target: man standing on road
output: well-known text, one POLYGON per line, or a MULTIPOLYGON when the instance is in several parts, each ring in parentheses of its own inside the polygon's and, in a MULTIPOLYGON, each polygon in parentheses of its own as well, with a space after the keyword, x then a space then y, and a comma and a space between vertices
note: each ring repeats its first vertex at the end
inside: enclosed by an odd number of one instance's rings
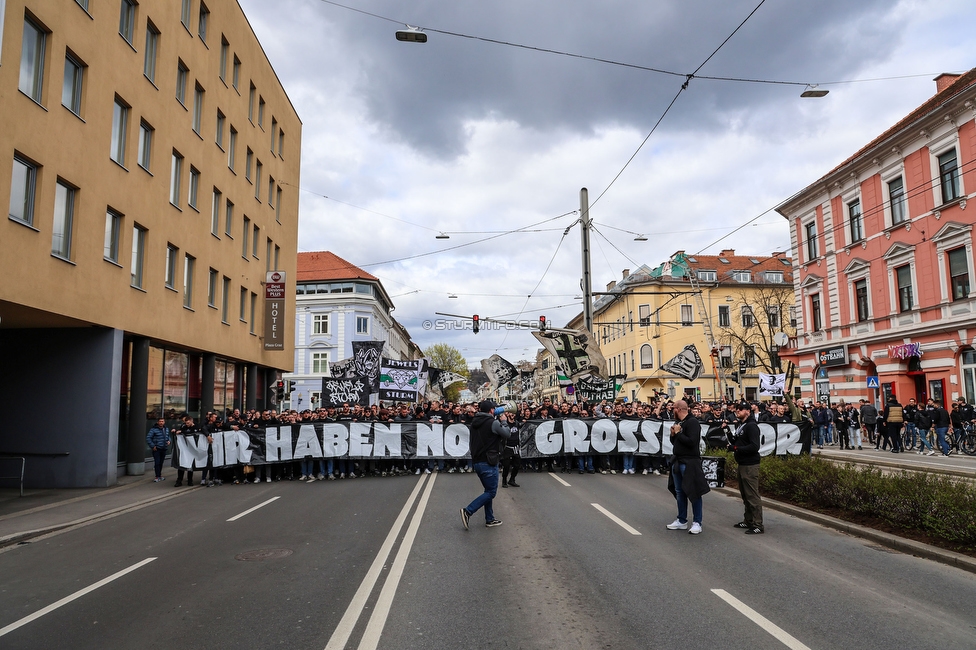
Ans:
POLYGON ((861 405, 859 410, 861 422, 868 437, 868 442, 874 444, 876 443, 875 433, 878 415, 878 412, 874 404, 870 403, 863 399, 859 400, 861 405))
POLYGON ((733 526, 745 530, 746 535, 764 534, 762 510, 762 502, 759 489, 760 449, 760 430, 751 410, 748 402, 739 402, 734 409, 740 424, 732 436, 730 446, 738 466, 738 485, 744 508, 744 519, 733 526))
POLYGON ((887 402, 884 409, 882 418, 886 429, 885 440, 890 440, 892 448, 891 453, 900 453, 902 449, 901 431, 904 419, 903 408, 898 401, 896 397, 892 395, 887 402))
POLYGON ((479 403, 479 408, 470 425, 470 441, 469 446, 474 470, 477 474, 484 488, 484 492, 476 498, 465 508, 460 509, 461 520, 465 530, 469 529, 469 518, 484 505, 485 511, 486 527, 500 526, 502 522, 494 517, 492 502, 497 493, 499 474, 499 463, 503 441, 507 440, 511 435, 505 412, 500 414, 499 420, 495 418, 495 404, 488 399, 479 403))
POLYGON ((156 425, 149 430, 146 437, 147 446, 151 448, 154 461, 154 469, 155 475, 154 482, 159 482, 165 479, 160 475, 167 449, 170 443, 169 433, 165 425, 165 420, 161 418, 157 420, 156 425))
POLYGON ((674 414, 678 421, 671 427, 670 436, 674 457, 669 478, 668 487, 677 500, 677 519, 666 527, 670 530, 688 530, 687 511, 687 501, 692 501, 693 521, 689 533, 695 535, 702 533, 703 505, 702 496, 710 490, 701 465, 701 426, 697 419, 690 414, 689 407, 685 400, 678 400, 673 407, 674 414))
POLYGON ((950 426, 950 418, 949 414, 944 407, 936 403, 933 398, 929 398, 928 403, 929 410, 931 414, 932 425, 935 430, 939 447, 945 457, 952 453, 945 438, 950 426))

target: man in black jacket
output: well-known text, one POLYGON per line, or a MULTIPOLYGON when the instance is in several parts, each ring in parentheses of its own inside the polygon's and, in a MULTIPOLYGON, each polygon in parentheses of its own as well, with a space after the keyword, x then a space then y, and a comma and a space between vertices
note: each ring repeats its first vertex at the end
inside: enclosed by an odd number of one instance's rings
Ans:
POLYGON ((678 400, 673 407, 674 414, 678 421, 671 427, 670 436, 674 458, 669 479, 669 489, 676 498, 678 511, 676 520, 666 526, 670 530, 688 530, 687 511, 687 501, 692 501, 693 521, 688 533, 696 535, 702 532, 703 507, 702 496, 710 490, 701 465, 701 425, 690 412, 688 404, 683 400, 678 400))
POLYGON ((740 402, 735 408, 739 424, 731 438, 730 446, 738 466, 738 482, 740 494, 744 505, 744 520, 734 525, 736 528, 745 529, 745 533, 751 535, 764 533, 762 510, 762 502, 759 489, 760 449, 761 444, 759 427, 751 412, 750 405, 746 402, 740 402))
POLYGON ((484 493, 477 497, 465 508, 459 509, 463 526, 468 530, 470 517, 484 505, 487 527, 501 526, 502 522, 494 517, 492 502, 497 493, 499 473, 498 465, 503 441, 507 440, 511 434, 507 424, 507 417, 505 413, 500 414, 499 419, 495 418, 495 404, 489 400, 484 400, 479 405, 479 410, 473 417, 470 427, 470 440, 469 447, 474 470, 477 474, 484 488, 484 493))

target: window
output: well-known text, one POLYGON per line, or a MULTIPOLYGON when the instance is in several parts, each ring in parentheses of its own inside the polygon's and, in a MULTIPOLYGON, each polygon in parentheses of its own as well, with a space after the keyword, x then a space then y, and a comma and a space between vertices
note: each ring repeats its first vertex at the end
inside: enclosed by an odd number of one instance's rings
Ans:
POLYGON ((246 151, 246 161, 245 176, 248 181, 252 181, 251 172, 253 157, 253 153, 249 146, 246 151))
POLYGON ((329 333, 330 314, 315 314, 313 317, 313 334, 322 335, 328 335, 329 333))
MULTIPOLYGON (((866 279, 855 281, 854 286, 856 313, 856 318, 857 322, 865 322, 869 317, 868 293, 866 279)), ((910 293, 910 285, 909 290, 910 293)))
POLYGON ((120 35, 131 45, 133 41, 135 19, 136 7, 136 2, 133 0, 121 0, 119 31, 120 35))
POLYGON ((219 236, 220 218, 220 214, 222 206, 222 193, 215 187, 213 188, 212 205, 212 218, 211 231, 214 236, 219 236))
POLYGON ((13 163, 9 209, 8 213, 10 218, 30 226, 33 226, 35 195, 38 166, 20 157, 15 155, 13 163))
POLYGON ((110 157, 115 162, 124 167, 125 163, 125 153, 126 137, 129 107, 123 103, 117 96, 114 102, 111 147, 110 157))
POLYGON ((200 6, 198 22, 198 34, 201 40, 206 44, 208 26, 210 13, 209 9, 201 2, 200 6))
POLYGON ((235 163, 236 145, 238 133, 231 125, 229 134, 228 153, 228 166, 231 171, 234 171, 235 167, 235 163))
POLYGON ((258 259, 259 240, 260 234, 260 228, 256 224, 253 226, 252 247, 252 257, 258 259))
POLYGON ((653 368, 653 350, 649 344, 645 344, 641 346, 640 353, 640 363, 642 369, 648 369, 653 368))
POLYGON ((222 323, 228 324, 229 295, 230 289, 230 278, 224 276, 222 279, 222 295, 221 318, 222 323))
POLYGON ((969 297, 969 268, 966 247, 961 247, 947 252, 947 257, 949 266, 950 284, 950 289, 953 301, 957 300, 964 299, 969 297))
POLYGON ((259 96, 258 111, 258 126, 263 127, 265 108, 265 102, 262 97, 259 96))
POLYGON ((247 304, 248 296, 248 291, 243 285, 240 289, 239 319, 242 322, 247 322, 246 315, 247 304))
POLYGON ((208 307, 216 308, 216 300, 218 276, 218 272, 214 269, 210 267, 209 271, 208 292, 208 307))
POLYGON ((232 83, 235 90, 239 90, 239 82, 240 76, 241 62, 235 54, 233 60, 232 83))
POLYGON ((81 115, 81 107, 84 73, 84 64, 70 53, 67 53, 65 58, 64 75, 62 93, 62 105, 70 110, 77 115, 81 115))
POLYGON ((847 204, 848 212, 850 243, 858 242, 863 239, 863 226, 860 202, 859 198, 847 204))
POLYGON ((255 167, 255 174, 254 189, 255 187, 254 197, 260 202, 261 178, 263 166, 259 159, 258 160, 255 167))
POLYGON ((273 270, 279 270, 279 266, 280 248, 277 244, 274 247, 274 259, 273 270))
MULTIPOLYGON (((638 311, 639 325, 642 327, 647 327, 651 325, 651 320, 650 305, 644 304, 639 305, 638 311)), ((280 200, 279 203, 280 206, 280 200)))
POLYGON ((278 139, 278 156, 283 158, 283 154, 284 134, 283 129, 279 130, 278 139))
POLYGON ((105 260, 118 264, 122 220, 122 216, 110 209, 106 211, 104 247, 103 256, 105 260))
POLYGON ((889 197, 892 225, 896 225, 903 222, 907 219, 907 211, 903 177, 899 177, 887 182, 889 197))
POLYGON ((939 174, 940 184, 942 196, 942 203, 947 203, 960 197, 960 186, 956 150, 954 148, 938 156, 939 174))
POLYGON ((191 11, 191 0, 182 0, 181 19, 182 24, 189 30, 190 29, 191 11))
POLYGON ((270 272, 272 270, 271 266, 272 262, 272 241, 269 237, 266 241, 265 260, 266 258, 266 272, 270 272))
POLYGON ((680 313, 681 325, 686 327, 693 325, 693 314, 692 305, 688 304, 680 305, 680 313))
POLYGON ((718 311, 719 327, 731 327, 730 314, 730 307, 727 305, 718 305, 718 311))
POLYGON ((815 294, 810 297, 811 303, 811 331, 816 332, 822 329, 821 299, 819 294, 815 294))
POLYGON ((19 89, 33 99, 36 103, 41 103, 42 95, 43 72, 46 40, 46 32, 29 19, 25 18, 23 31, 22 52, 20 71, 19 89))
POLYGON ((765 280, 770 283, 783 283, 784 279, 784 273, 780 271, 766 271, 764 274, 765 280))
POLYGON ((229 44, 224 36, 222 34, 221 39, 220 61, 219 68, 219 78, 226 84, 227 65, 229 52, 229 44))
POLYGON ((256 88, 252 82, 249 89, 248 110, 248 119, 253 123, 254 105, 254 101, 256 94, 256 88))
POLYGON ((202 118, 204 95, 205 91, 199 84, 195 84, 194 95, 193 122, 193 131, 198 135, 200 135, 202 118))
POLYGON ((770 305, 767 311, 767 320, 768 324, 771 329, 780 327, 780 305, 770 305))
POLYGON ((267 199, 269 206, 273 208, 274 186, 275 188, 274 178, 269 175, 268 184, 268 190, 267 199))
POLYGON ((216 122, 216 132, 215 141, 218 147, 222 149, 224 148, 224 128, 226 119, 223 113, 218 108, 216 122))
POLYGON ((805 226, 805 235, 806 243, 807 261, 811 261, 817 259, 819 255, 818 250, 817 237, 816 222, 814 221, 805 226))
POLYGON ((245 215, 243 219, 242 242, 242 256, 247 259, 250 230, 250 219, 245 215))
POLYGON ((87 12, 88 10, 88 1, 90 0, 76 0, 77 4, 81 7, 87 12))
POLYGON ((188 202, 189 206, 195 210, 197 210, 198 196, 199 192, 200 172, 191 165, 190 170, 188 202))
MULTIPOLYGON (((909 311, 914 307, 913 294, 910 265, 905 265, 895 269, 895 276, 898 290, 899 312, 903 313, 909 311)), ((867 297, 865 288, 865 319, 867 316, 867 297)), ((859 320, 864 320, 860 318, 860 304, 858 305, 859 315, 859 320)), ((864 280, 857 284, 864 284, 864 280)))
POLYGON ((176 97, 181 104, 185 105, 186 91, 189 69, 181 60, 178 60, 178 69, 176 87, 176 97))
POLYGON ((234 209, 234 205, 229 199, 226 201, 225 216, 225 233, 228 237, 232 238, 233 219, 234 209))
POLYGON ((329 356, 327 352, 316 352, 312 354, 312 373, 326 373, 328 369, 329 356))
POLYGON ((256 334, 256 306, 257 296, 254 292, 250 292, 250 323, 249 334, 256 334))
POLYGON ((52 235, 52 255, 65 259, 70 261, 73 217, 76 189, 68 185, 59 179, 56 184, 54 215, 52 235))
POLYGON ((144 54, 144 74, 149 81, 155 83, 155 77, 159 38, 160 33, 151 21, 147 21, 145 49, 144 54))
POLYGON ((755 345, 744 345, 744 359, 747 367, 754 368, 757 364, 756 360, 757 360, 755 348, 755 345))
POLYGON ((738 282, 743 283, 747 283, 751 281, 751 271, 735 270, 731 271, 732 279, 738 282))
POLYGON ((270 152, 274 155, 277 136, 277 122, 276 118, 272 115, 271 130, 270 152))
POLYGON ((369 318, 367 317, 357 316, 356 321, 356 330, 357 334, 368 335, 369 333, 369 318))
POLYGON ((141 289, 143 284, 143 273, 145 244, 147 231, 138 225, 134 225, 132 235, 131 275, 131 286, 141 289))
POLYGON ((706 282, 712 282, 717 281, 717 271, 711 270, 697 270, 697 276, 698 280, 706 282))
POLYGON ((282 190, 279 186, 276 189, 275 213, 277 222, 281 224, 280 212, 281 214, 281 206, 282 190))
POLYGON ((178 247, 177 247, 172 244, 167 244, 165 263, 164 286, 170 289, 175 289, 175 279, 176 267, 179 251, 178 247))
POLYGON ((172 155, 171 174, 170 203, 179 208, 180 202, 180 196, 181 180, 183 160, 183 156, 174 150, 172 155))
POLYGON ((748 305, 746 305, 741 308, 741 324, 743 328, 748 328, 754 326, 754 317, 752 307, 748 305))
POLYGON ((151 168, 152 145, 154 133, 153 127, 144 121, 141 121, 138 148, 138 165, 148 172, 151 168))
POLYGON ((183 296, 183 304, 185 308, 192 309, 193 287, 193 282, 195 263, 195 258, 188 254, 184 258, 183 296))
POLYGON ((719 348, 719 363, 720 367, 725 368, 732 368, 732 350, 731 346, 726 345, 719 348))

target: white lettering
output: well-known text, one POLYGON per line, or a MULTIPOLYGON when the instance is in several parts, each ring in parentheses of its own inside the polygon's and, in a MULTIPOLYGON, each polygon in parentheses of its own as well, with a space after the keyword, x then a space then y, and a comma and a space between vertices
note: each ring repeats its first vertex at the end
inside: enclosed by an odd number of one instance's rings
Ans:
POLYGON ((608 419, 602 419, 592 423, 590 434, 590 442, 594 451, 601 453, 609 453, 615 449, 617 441, 617 427, 616 423, 608 419))
POLYGON ((554 433, 555 424, 555 420, 545 420, 535 428, 535 443, 538 450, 543 454, 549 455, 558 453, 562 450, 563 442, 563 438, 562 434, 554 433))
POLYGON ((444 445, 446 454, 458 459, 468 454, 470 442, 470 432, 467 426, 463 424, 451 424, 446 428, 444 439, 444 445))
POLYGON ((617 444, 617 450, 622 453, 635 453, 638 449, 638 442, 635 433, 640 423, 638 420, 622 420, 617 423, 622 440, 617 444))
POLYGON ((416 426, 417 434, 417 457, 435 457, 444 455, 444 433, 442 424, 437 424, 427 425, 418 423, 416 426))
MULTIPOLYGON (((323 451, 320 445, 319 440, 313 425, 302 425, 299 430, 299 435, 295 445, 294 455, 291 458, 300 459, 310 456, 314 458, 319 458, 323 457, 323 451)), ((290 458, 282 458, 282 460, 290 460, 290 458)))
POLYGON ((354 422, 349 424, 349 457, 367 457, 371 455, 372 446, 369 442, 370 423, 365 423, 354 422))
MULTIPOLYGON (((399 457, 402 455, 401 450, 401 440, 402 442, 401 428, 399 424, 392 424, 388 427, 381 424, 373 424, 373 430, 374 436, 373 457, 399 457)), ((367 452, 362 455, 367 455, 367 452)))
POLYGON ((349 449, 348 440, 349 430, 344 426, 340 424, 323 424, 323 431, 324 454, 326 458, 335 457, 341 457, 345 455, 349 449))

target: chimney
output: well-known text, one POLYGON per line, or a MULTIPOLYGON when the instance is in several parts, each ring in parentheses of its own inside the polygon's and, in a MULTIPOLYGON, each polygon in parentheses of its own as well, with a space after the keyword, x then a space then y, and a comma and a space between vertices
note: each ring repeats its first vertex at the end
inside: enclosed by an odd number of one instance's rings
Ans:
POLYGON ((606 291, 612 291, 616 285, 616 281, 610 281, 607 285, 606 291))
POLYGON ((719 256, 722 257, 731 257, 735 255, 735 250, 733 249, 726 249, 722 251, 721 252, 719 256))
POLYGON ((963 75, 960 74, 946 73, 942 73, 934 79, 937 85, 937 94, 940 93, 950 86, 963 75))
POLYGON ((625 280, 629 277, 630 273, 630 269, 623 269, 622 274, 622 279, 625 280))

